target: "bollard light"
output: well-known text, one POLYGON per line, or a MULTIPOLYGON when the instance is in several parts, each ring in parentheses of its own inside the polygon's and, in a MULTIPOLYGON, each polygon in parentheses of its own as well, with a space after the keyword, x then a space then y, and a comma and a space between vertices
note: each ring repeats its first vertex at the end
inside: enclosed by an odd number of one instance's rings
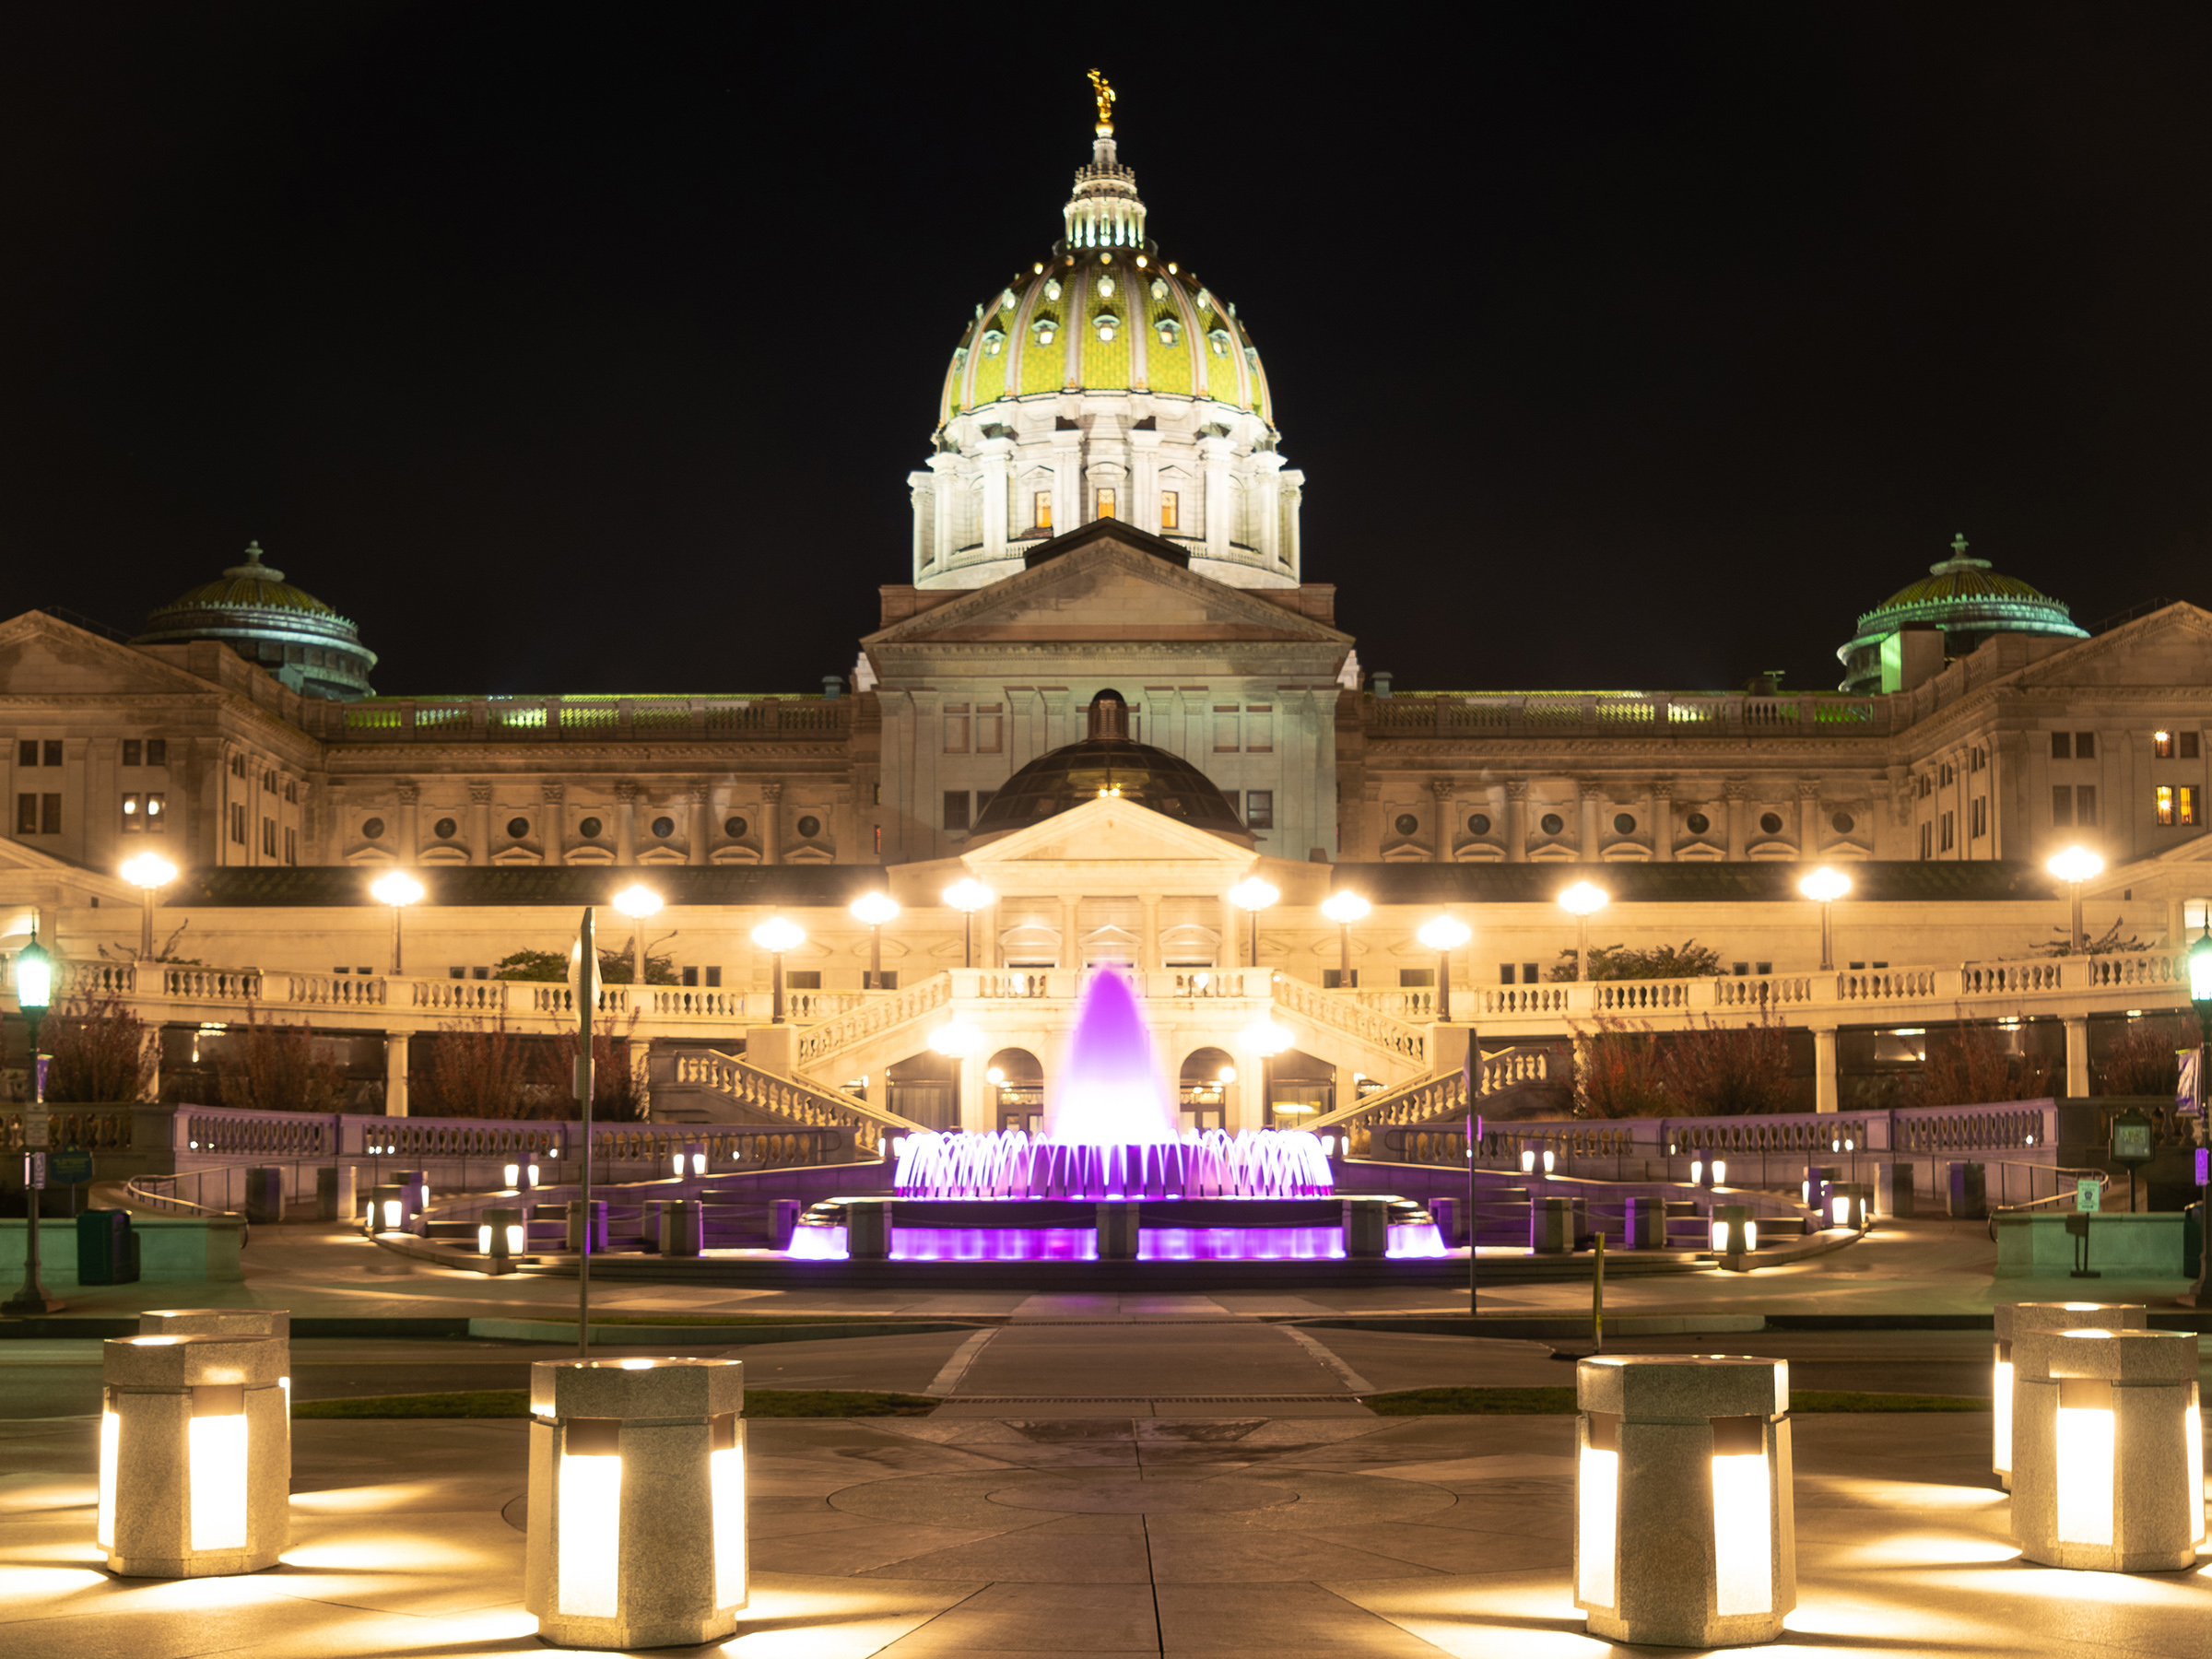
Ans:
POLYGON ((1524 1174, 1533 1174, 1535 1159, 1535 1152, 1534 1148, 1524 1147, 1522 1150, 1520 1156, 1521 1170, 1524 1174))
POLYGON ((1701 1158, 1692 1159, 1691 1170, 1691 1185, 1701 1187, 1704 1183, 1704 1163, 1701 1158))
POLYGON ((1711 1248, 1725 1271, 1748 1271, 1748 1265, 1745 1257, 1757 1249, 1757 1226, 1747 1205, 1721 1205, 1714 1207, 1710 1229, 1711 1248))
POLYGON ((509 1163, 503 1166, 502 1180, 503 1190, 519 1190, 520 1175, 520 1166, 515 1163, 509 1163))
POLYGON ((1724 1159, 1716 1158, 1712 1164, 1712 1184, 1716 1186, 1724 1185, 1726 1179, 1726 1164, 1724 1159))
POLYGON ((1868 1222, 1870 1191, 1867 1183, 1830 1182, 1827 1185, 1830 1226, 1865 1231, 1868 1222))
POLYGON ((1548 1176, 1553 1173, 1555 1166, 1555 1151, 1547 1147, 1542 1150, 1541 1159, 1545 1174, 1548 1176))
POLYGON ((537 1618, 540 1639, 558 1645, 616 1649, 703 1644, 732 1636, 747 1597, 742 1361, 670 1358, 534 1363, 524 1606, 537 1618))
POLYGON ((2025 1334, 2014 1343, 2016 1367, 2012 1527, 2023 1559, 2047 1566, 2101 1571, 2183 1571, 2193 1566, 2205 1534, 2204 1478, 2196 1335, 2186 1332, 2080 1328, 2025 1334))
POLYGON ((2017 1340, 2032 1334, 2077 1328, 2140 1330, 2146 1328, 2147 1310, 2143 1305, 2089 1302, 2033 1301, 1998 1304, 1994 1310, 1993 1384, 1993 1471, 2001 1488, 2011 1489, 2012 1451, 2016 1404, 2014 1347, 2017 1340))
POLYGON ((495 1208, 485 1210, 477 1228, 477 1253, 488 1259, 488 1271, 495 1276, 512 1271, 513 1258, 527 1253, 525 1213, 518 1208, 495 1208))
POLYGON ((198 1333, 145 1335, 105 1341, 96 1535, 111 1572, 128 1577, 190 1578, 239 1574, 272 1566, 288 1543, 289 1436, 282 1382, 284 1344, 267 1335, 198 1333))
POLYGON ((539 1185, 540 1174, 538 1164, 535 1159, 526 1164, 524 1171, 528 1186, 534 1190, 539 1185))
POLYGON ((1593 1635, 1630 1643, 1709 1648, 1771 1641, 1796 1601, 1787 1361, 1735 1357, 1640 1356, 1591 1358, 1579 1361, 1574 1597, 1593 1635))

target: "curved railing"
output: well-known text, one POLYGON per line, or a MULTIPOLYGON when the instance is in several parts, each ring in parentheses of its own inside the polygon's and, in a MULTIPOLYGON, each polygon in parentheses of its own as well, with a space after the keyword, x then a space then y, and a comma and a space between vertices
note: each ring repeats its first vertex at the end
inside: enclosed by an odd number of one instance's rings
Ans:
MULTIPOLYGON (((950 973, 941 972, 914 986, 893 992, 869 994, 860 1006, 799 1033, 796 1048, 796 1064, 804 1069, 823 1063, 840 1052, 920 1018, 950 1001, 952 985, 950 973)), ((1025 976, 1009 975, 996 976, 1009 979, 1025 976)))
POLYGON ((1426 1064, 1429 1044, 1424 1031, 1385 1014, 1286 974, 1274 980, 1269 991, 1277 1008, 1382 1051, 1416 1065, 1426 1064))
POLYGON ((856 1098, 810 1081, 771 1074, 736 1056, 711 1052, 676 1055, 676 1082, 723 1095, 743 1106, 801 1126, 839 1128, 852 1133, 855 1148, 879 1151, 887 1135, 924 1132, 926 1126, 867 1104, 856 1098))

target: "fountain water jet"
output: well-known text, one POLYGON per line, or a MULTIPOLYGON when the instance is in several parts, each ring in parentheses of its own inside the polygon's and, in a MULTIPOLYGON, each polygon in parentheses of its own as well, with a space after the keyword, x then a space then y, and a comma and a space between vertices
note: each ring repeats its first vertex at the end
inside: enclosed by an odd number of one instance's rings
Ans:
POLYGON ((1062 1084, 1047 1109, 1045 1134, 1061 1144, 1106 1147, 1167 1144, 1180 1139, 1178 1116, 1155 1060, 1150 1036, 1131 986, 1112 966, 1102 966, 1094 972, 1081 1000, 1062 1084))

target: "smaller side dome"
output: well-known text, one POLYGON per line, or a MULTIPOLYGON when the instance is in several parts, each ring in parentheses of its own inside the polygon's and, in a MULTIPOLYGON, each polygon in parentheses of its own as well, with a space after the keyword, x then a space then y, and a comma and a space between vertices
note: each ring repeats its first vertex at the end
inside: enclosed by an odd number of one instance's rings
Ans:
POLYGON ((219 640, 301 694, 346 701, 373 695, 368 677, 379 659, 360 641, 356 626, 320 599, 288 582, 284 572, 265 563, 257 542, 249 544, 242 562, 226 569, 218 579, 194 587, 147 616, 145 630, 130 641, 135 645, 181 643, 197 640, 219 640))
POLYGON ((1929 574, 1900 588, 1877 607, 1859 618, 1855 636, 1836 652, 1846 672, 1840 688, 1847 693, 1868 695, 1898 690, 1896 663, 1885 673, 1884 646, 1910 627, 1932 627, 1941 630, 1946 659, 1968 655, 1994 635, 2011 633, 2086 640, 2088 631, 2072 622, 2068 605, 2043 594, 2025 581, 1994 571, 1989 560, 1970 557, 1963 534, 1954 536, 1950 557, 1929 566, 1929 574))
POLYGON ((970 840, 970 846, 1102 797, 1124 799, 1251 848, 1254 841, 1218 786, 1192 763, 1171 752, 1130 740, 1126 702, 1118 692, 1105 689, 1093 698, 1088 709, 1088 736, 1041 756, 1017 771, 979 815, 970 840))

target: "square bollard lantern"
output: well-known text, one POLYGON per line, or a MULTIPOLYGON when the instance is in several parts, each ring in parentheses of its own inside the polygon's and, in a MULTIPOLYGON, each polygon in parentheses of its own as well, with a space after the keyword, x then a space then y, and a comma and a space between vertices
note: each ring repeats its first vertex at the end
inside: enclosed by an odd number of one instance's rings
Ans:
POLYGON ((1721 1258, 1719 1265, 1725 1270, 1748 1271, 1746 1254, 1757 1249, 1757 1224, 1748 1206, 1718 1205, 1713 1209, 1710 1233, 1711 1250, 1721 1258))
POLYGON ((2024 1559, 2055 1567, 2104 1571, 2183 1571, 2193 1567, 2205 1535, 2204 1455, 2194 1333, 2086 1328, 2024 1335, 2017 1339, 2012 1525, 2024 1559))
POLYGON ((1706 1648, 1766 1642, 1778 1637, 1796 1603, 1792 1460, 1787 1361, 1738 1357, 1641 1356, 1584 1359, 1577 1364, 1579 1422, 1573 1596, 1594 1635, 1623 1642, 1706 1648))
POLYGON ((1867 1227, 1870 1183, 1832 1182, 1829 1185, 1828 1209, 1824 1219, 1827 1226, 1832 1228, 1846 1228, 1864 1232, 1867 1227))
POLYGON ((703 1176, 706 1172, 707 1154, 703 1143, 690 1142, 682 1145, 669 1153, 673 1174, 678 1178, 703 1176))
POLYGON ((2001 1489, 2011 1490, 2012 1450, 2016 1405, 2014 1344, 2019 1337, 2035 1333, 2077 1328, 2139 1330, 2146 1328, 2147 1312, 2144 1306, 2081 1301, 2071 1302, 2038 1301, 1999 1304, 1994 1309, 1993 1391, 1993 1472, 2001 1489))
POLYGON ((495 1275, 512 1271, 513 1258, 528 1253, 526 1225, 524 1213, 520 1208, 495 1208, 486 1209, 477 1228, 477 1253, 488 1258, 490 1272, 495 1275))
POLYGON ((290 1410, 289 1347, 289 1311, 257 1309, 176 1309, 141 1312, 139 1335, 212 1335, 265 1337, 276 1340, 279 1358, 278 1386, 284 1398, 286 1430, 285 1477, 288 1491, 290 1410))
POLYGON ((398 1184, 381 1184, 372 1188, 363 1231, 372 1237, 382 1232, 397 1232, 410 1230, 413 1215, 408 1188, 398 1184))
POLYGON ((132 1336, 103 1343, 103 1408, 100 1425, 97 1537, 112 1572, 129 1577, 193 1578, 239 1574, 273 1566, 289 1541, 289 1441, 282 1378, 284 1343, 266 1335, 186 1334, 132 1336))
POLYGON ((672 1358, 539 1362, 533 1364, 524 1606, 537 1618, 539 1639, 557 1645, 619 1649, 701 1644, 731 1636, 747 1598, 742 1361, 672 1358))

